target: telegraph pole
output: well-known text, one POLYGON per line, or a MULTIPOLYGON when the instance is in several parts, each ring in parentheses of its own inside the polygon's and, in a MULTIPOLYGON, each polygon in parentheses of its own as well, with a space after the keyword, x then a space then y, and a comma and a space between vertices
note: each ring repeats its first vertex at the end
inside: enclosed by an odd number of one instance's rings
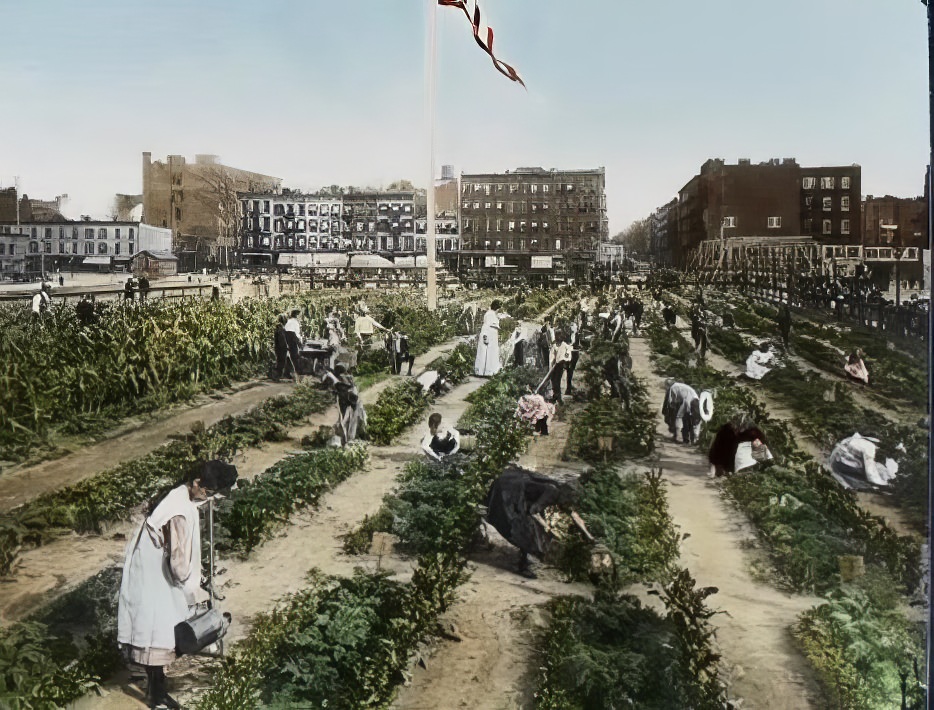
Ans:
POLYGON ((427 84, 427 111, 429 150, 429 172, 426 199, 426 250, 427 272, 426 284, 428 309, 433 312, 437 307, 435 201, 435 181, 434 138, 436 83, 435 79, 437 47, 437 0, 425 0, 429 3, 428 16, 428 61, 427 84))

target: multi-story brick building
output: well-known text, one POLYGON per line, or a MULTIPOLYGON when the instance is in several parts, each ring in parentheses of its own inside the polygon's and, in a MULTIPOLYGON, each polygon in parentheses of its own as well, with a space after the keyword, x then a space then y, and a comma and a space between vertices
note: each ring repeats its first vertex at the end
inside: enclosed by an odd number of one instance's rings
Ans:
POLYGON ((861 204, 862 224, 862 242, 864 246, 894 246, 928 248, 928 224, 927 205, 924 197, 900 198, 888 195, 881 197, 867 195, 861 204), (884 228, 893 226, 895 229, 884 228))
POLYGON ((670 240, 673 264, 684 267, 701 241, 728 237, 775 237, 808 236, 825 243, 840 244, 858 243, 861 226, 860 212, 855 208, 860 198, 861 170, 859 165, 836 167, 801 167, 792 157, 755 164, 742 158, 736 165, 729 165, 719 158, 706 161, 699 172, 679 192, 677 208, 677 236, 670 240))
POLYGON ((216 156, 196 155, 194 163, 188 163, 181 155, 169 155, 165 162, 152 161, 150 152, 144 152, 142 164, 143 180, 143 220, 147 223, 171 229, 175 243, 175 249, 181 257, 185 252, 193 252, 213 258, 222 264, 236 244, 237 231, 239 224, 239 192, 256 192, 277 193, 281 186, 281 179, 258 173, 230 167, 219 163, 216 156))
POLYGON ((463 276, 476 279, 512 280, 517 277, 534 282, 558 282, 572 277, 586 278, 594 264, 597 245, 609 237, 605 193, 605 171, 603 167, 590 170, 547 170, 540 168, 520 168, 510 173, 461 174, 461 249, 456 258, 446 254, 449 265, 463 276))

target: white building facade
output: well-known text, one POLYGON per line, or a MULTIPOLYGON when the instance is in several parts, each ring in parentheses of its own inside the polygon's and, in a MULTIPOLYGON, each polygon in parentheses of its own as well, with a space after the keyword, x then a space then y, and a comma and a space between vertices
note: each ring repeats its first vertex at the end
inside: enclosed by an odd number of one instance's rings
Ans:
POLYGON ((171 230, 154 227, 138 222, 88 221, 62 221, 13 224, 0 224, 0 276, 37 275, 43 272, 80 268, 90 256, 99 266, 106 259, 112 263, 113 258, 130 257, 142 250, 154 252, 171 252, 171 230))

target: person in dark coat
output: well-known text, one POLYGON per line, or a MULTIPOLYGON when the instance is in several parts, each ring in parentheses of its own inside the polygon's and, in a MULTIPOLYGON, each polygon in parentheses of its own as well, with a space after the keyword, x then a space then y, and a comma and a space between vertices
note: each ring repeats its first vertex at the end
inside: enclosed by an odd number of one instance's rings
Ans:
POLYGON ((784 348, 787 349, 789 346, 792 321, 790 310, 787 304, 783 304, 780 309, 777 318, 777 322, 779 326, 784 348))
POLYGON ((276 362, 274 374, 274 379, 277 380, 286 374, 286 370, 289 360, 289 345, 285 325, 287 321, 285 314, 279 314, 274 334, 274 349, 276 358, 276 362))
POLYGON ((676 325, 676 313, 670 304, 666 304, 662 311, 663 320, 667 326, 672 327, 676 325))
POLYGON ((729 475, 735 472, 735 456, 740 443, 747 442, 756 442, 767 443, 765 435, 754 423, 744 418, 739 418, 725 424, 719 429, 712 443, 708 453, 708 459, 711 465, 711 475, 717 477, 729 475))
POLYGON ((577 497, 573 488, 554 479, 516 467, 507 468, 493 483, 488 491, 486 520, 508 541, 519 549, 518 573, 529 578, 537 577, 530 567, 529 554, 542 558, 554 537, 546 527, 541 514, 549 507, 569 507, 577 497))

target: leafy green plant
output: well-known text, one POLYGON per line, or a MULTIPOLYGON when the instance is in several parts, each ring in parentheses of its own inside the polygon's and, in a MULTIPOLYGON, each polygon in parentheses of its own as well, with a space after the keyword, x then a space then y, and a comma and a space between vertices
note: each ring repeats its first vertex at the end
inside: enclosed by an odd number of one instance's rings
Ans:
POLYGON ((881 708, 922 708, 926 706, 919 665, 924 655, 921 640, 923 629, 909 623, 898 608, 899 600, 888 577, 877 570, 869 570, 868 574, 851 584, 841 586, 828 594, 826 602, 803 613, 794 629, 794 635, 816 670, 834 707, 861 710, 881 708))
POLYGON ((322 494, 363 467, 367 460, 366 449, 358 444, 344 448, 330 448, 317 450, 291 456, 277 463, 251 481, 240 481, 237 488, 220 505, 214 514, 221 531, 218 540, 218 549, 239 549, 248 553, 270 534, 271 530, 287 521, 295 509, 315 505, 322 494))
POLYGON ((415 379, 406 379, 395 383, 381 392, 375 404, 367 410, 367 430, 369 438, 376 445, 387 445, 406 428, 420 419, 428 408, 429 401, 420 384, 415 379))

